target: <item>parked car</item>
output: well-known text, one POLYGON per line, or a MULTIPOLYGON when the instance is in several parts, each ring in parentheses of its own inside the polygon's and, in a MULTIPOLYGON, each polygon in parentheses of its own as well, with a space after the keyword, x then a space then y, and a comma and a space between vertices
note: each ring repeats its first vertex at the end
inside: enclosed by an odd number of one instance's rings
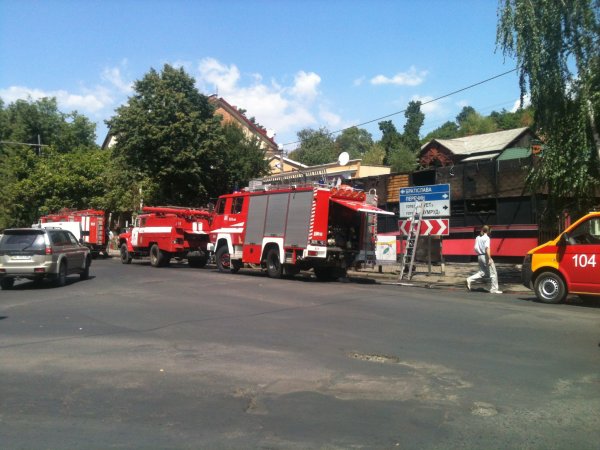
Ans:
POLYGON ((89 248, 82 244, 70 231, 57 228, 16 228, 14 229, 5 229, 0 240, 0 289, 9 289, 13 287, 15 279, 23 278, 40 282, 44 279, 53 280, 57 286, 65 286, 67 275, 79 273, 81 280, 88 279, 92 257, 89 248))

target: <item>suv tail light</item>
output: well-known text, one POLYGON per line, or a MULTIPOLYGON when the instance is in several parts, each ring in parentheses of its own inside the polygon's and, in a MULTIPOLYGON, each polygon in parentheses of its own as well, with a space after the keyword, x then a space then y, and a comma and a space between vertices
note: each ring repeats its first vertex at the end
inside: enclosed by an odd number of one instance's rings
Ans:
POLYGON ((51 255, 53 253, 52 248, 51 246, 46 246, 45 249, 45 254, 47 255, 51 255))

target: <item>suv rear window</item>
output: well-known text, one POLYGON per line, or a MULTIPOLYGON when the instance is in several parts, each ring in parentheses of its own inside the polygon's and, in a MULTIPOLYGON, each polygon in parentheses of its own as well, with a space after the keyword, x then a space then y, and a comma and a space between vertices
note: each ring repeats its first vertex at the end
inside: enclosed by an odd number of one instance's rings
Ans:
POLYGON ((44 251, 45 247, 44 232, 42 231, 38 232, 29 230, 6 230, 4 235, 0 241, 0 251, 44 251))

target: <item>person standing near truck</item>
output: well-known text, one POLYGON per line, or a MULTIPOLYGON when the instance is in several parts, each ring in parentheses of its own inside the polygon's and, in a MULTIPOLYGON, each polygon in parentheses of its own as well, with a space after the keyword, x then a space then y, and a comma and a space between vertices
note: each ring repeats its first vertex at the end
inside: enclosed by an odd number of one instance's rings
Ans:
POLYGON ((479 236, 476 237, 475 241, 474 250, 478 256, 479 271, 466 279, 466 285, 468 290, 470 291, 473 282, 482 278, 490 278, 491 284, 490 293, 499 294, 503 293, 498 288, 498 278, 496 268, 493 260, 491 257, 491 252, 490 248, 491 242, 489 235, 489 226, 485 225, 481 228, 479 236))

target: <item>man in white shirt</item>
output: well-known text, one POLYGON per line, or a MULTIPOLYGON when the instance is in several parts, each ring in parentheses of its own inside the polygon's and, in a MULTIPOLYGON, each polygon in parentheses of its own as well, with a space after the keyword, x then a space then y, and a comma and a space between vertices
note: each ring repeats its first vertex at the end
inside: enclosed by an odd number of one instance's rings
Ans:
POLYGON ((498 278, 496 269, 493 261, 491 257, 490 248, 489 227, 485 224, 480 231, 480 235, 476 237, 474 250, 478 256, 479 271, 466 279, 467 290, 471 290, 472 281, 473 282, 485 277, 491 279, 491 287, 489 291, 491 293, 500 294, 503 292, 498 289, 498 278))

